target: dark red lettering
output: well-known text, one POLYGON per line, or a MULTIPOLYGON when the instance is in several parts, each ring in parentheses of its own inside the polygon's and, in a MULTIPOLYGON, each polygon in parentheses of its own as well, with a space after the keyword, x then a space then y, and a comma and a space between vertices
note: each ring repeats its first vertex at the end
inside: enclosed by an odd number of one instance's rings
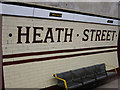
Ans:
POLYGON ((101 41, 105 41, 105 34, 107 31, 108 30, 103 30, 102 32, 101 41))
POLYGON ((73 29, 70 29, 70 34, 68 34, 68 28, 65 28, 65 37, 64 42, 67 42, 67 37, 69 36, 70 37, 69 42, 72 42, 72 35, 73 29))
POLYGON ((91 41, 93 41, 93 37, 94 33, 96 30, 91 30, 92 34, 91 32, 91 41))
POLYGON ((64 31, 64 28, 56 28, 56 31, 58 31, 58 38, 57 42, 60 42, 61 31, 64 31))
POLYGON ((21 36, 26 36, 26 42, 24 43, 30 43, 29 40, 29 33, 30 27, 26 27, 26 33, 21 33, 22 29, 22 26, 17 26, 18 30, 18 40, 17 44, 18 44, 22 43, 21 38, 21 36))
POLYGON ((31 43, 42 43, 44 41, 42 40, 36 40, 36 36, 40 37, 41 35, 42 34, 35 32, 38 30, 42 30, 43 32, 43 27, 33 27, 34 29, 33 42, 31 43))
POLYGON ((89 30, 87 29, 85 29, 83 33, 86 38, 82 38, 82 41, 87 41, 89 39, 89 35, 88 37, 89 30))
POLYGON ((101 30, 97 30, 96 35, 95 41, 100 41, 101 30))
POLYGON ((114 38, 116 31, 113 31, 112 40, 113 42, 114 38))
POLYGON ((110 34, 111 32, 112 31, 108 30, 106 38, 107 41, 110 41, 110 34))
POLYGON ((45 38, 44 43, 47 43, 47 39, 51 39, 51 42, 54 42, 52 30, 52 28, 48 28, 48 30, 45 38), (49 35, 50 35, 50 36, 49 37, 49 35))

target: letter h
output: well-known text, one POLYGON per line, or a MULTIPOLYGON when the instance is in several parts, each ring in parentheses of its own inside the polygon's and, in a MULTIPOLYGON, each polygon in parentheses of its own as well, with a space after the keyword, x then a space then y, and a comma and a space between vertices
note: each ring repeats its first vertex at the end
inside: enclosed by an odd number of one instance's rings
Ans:
POLYGON ((26 33, 21 33, 22 29, 22 26, 18 26, 17 29, 18 27, 18 40, 17 44, 23 43, 21 41, 21 36, 26 36, 26 42, 24 43, 30 43, 29 40, 29 31, 30 27, 26 27, 26 33))

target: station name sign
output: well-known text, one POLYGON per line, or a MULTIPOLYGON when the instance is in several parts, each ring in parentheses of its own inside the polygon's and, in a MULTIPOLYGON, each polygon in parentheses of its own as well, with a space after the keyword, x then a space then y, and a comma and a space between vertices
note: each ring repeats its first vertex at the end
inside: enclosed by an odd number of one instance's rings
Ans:
MULTIPOLYGON (((83 30, 82 33, 80 30, 79 32, 81 33, 75 33, 75 32, 74 28, 49 28, 48 26, 47 31, 46 28, 42 27, 31 27, 27 26, 25 27, 21 26, 17 26, 18 37, 17 38, 17 44, 28 43, 46 43, 51 42, 49 43, 60 42, 73 42, 73 38, 74 36, 78 37, 82 37, 80 39, 85 42, 88 41, 113 41, 116 39, 114 38, 118 36, 117 35, 116 31, 112 30, 102 30, 88 29, 88 28, 83 30), (31 36, 30 34, 34 34, 32 36, 32 42, 29 38, 31 38, 30 36, 31 36), (22 40, 22 38, 25 38, 25 41, 22 40), (45 30, 45 33, 42 32, 44 32, 45 30), (23 31, 24 29, 24 33, 23 31), (31 32, 33 33, 30 33, 31 32), (55 35, 56 34, 58 35, 55 35), (62 38, 64 39, 61 39, 62 38)), ((9 36, 12 37, 12 35, 10 32, 9 36)))

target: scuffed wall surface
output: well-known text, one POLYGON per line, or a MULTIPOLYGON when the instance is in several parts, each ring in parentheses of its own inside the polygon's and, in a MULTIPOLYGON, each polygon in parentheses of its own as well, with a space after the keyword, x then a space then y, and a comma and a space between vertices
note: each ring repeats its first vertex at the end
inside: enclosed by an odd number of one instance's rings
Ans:
POLYGON ((105 0, 107 1, 103 0, 21 0, 23 1, 17 0, 0 0, 1 1, 5 1, 9 2, 7 1, 18 2, 22 2, 35 4, 40 5, 44 5, 51 6, 59 8, 63 8, 67 9, 74 10, 81 12, 96 14, 101 15, 112 17, 114 17, 118 18, 118 6, 119 0, 105 0))
POLYGON ((39 4, 51 6, 63 8, 68 9, 75 10, 81 12, 89 13, 101 15, 112 17, 118 17, 118 2, 40 2, 36 4, 39 4))

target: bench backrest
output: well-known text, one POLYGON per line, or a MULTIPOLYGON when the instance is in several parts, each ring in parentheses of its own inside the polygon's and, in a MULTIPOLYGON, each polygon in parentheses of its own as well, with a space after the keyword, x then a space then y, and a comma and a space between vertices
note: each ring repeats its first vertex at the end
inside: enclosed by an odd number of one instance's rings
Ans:
POLYGON ((90 78, 95 78, 95 66, 88 66, 90 67, 86 67, 85 70, 85 77, 90 78))
MULTIPOLYGON (((67 81, 68 83, 71 79, 72 81, 72 75, 71 71, 68 71, 66 72, 61 73, 55 75, 59 76, 58 77, 63 79, 67 81)), ((58 79, 58 84, 63 83, 63 81, 59 80, 58 79)))
MULTIPOLYGON (((58 77, 63 79, 67 81, 66 82, 72 81, 74 79, 78 79, 79 77, 79 81, 80 79, 82 83, 82 79, 86 79, 84 78, 91 79, 95 79, 98 75, 101 76, 106 75, 107 76, 106 68, 104 62, 103 64, 99 64, 91 66, 84 68, 82 68, 74 70, 61 73, 56 74, 58 77)), ((63 81, 59 80, 58 79, 58 84, 63 84, 63 81)))
POLYGON ((101 75, 107 75, 105 64, 104 63, 102 64, 95 65, 95 73, 101 75))
POLYGON ((81 69, 74 70, 72 71, 73 77, 73 79, 81 78, 81 77, 85 76, 85 68, 79 68, 81 69))

